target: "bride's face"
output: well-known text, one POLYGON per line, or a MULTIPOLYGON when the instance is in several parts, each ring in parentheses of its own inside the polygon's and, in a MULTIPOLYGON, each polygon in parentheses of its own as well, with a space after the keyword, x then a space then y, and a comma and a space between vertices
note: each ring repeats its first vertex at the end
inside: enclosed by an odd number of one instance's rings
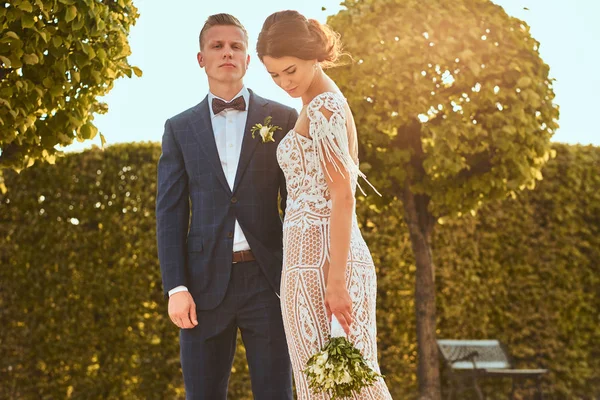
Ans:
POLYGON ((302 96, 307 91, 311 84, 317 71, 315 67, 317 60, 303 60, 299 58, 287 56, 279 58, 275 58, 268 56, 264 56, 262 60, 267 70, 276 84, 288 93, 291 97, 298 98, 302 96))

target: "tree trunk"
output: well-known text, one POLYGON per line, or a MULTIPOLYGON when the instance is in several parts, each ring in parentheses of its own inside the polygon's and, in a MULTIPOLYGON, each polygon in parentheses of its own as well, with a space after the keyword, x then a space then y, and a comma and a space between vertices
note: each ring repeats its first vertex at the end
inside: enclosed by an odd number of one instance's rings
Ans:
POLYGON ((415 300, 418 353, 418 366, 419 400, 441 400, 441 392, 438 353, 436 338, 435 274, 431 248, 431 236, 435 221, 434 217, 428 211, 429 198, 421 195, 415 195, 411 190, 408 180, 403 191, 403 198, 404 214, 409 230, 413 252, 416 262, 416 281, 415 300))

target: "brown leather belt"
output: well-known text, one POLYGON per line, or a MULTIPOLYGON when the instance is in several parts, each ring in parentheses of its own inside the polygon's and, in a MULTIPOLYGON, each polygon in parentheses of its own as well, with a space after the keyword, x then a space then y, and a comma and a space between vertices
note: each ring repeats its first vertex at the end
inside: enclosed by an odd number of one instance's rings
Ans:
POLYGON ((256 259, 255 258, 251 250, 242 250, 244 251, 233 252, 233 256, 232 261, 233 264, 243 262, 253 261, 256 259))

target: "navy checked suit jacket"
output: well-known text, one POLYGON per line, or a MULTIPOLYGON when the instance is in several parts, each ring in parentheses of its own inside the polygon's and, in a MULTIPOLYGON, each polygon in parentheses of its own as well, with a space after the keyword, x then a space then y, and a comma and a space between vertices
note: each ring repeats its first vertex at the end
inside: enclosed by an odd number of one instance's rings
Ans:
POLYGON ((296 110, 261 97, 250 91, 247 119, 234 186, 231 191, 223 172, 214 137, 207 96, 200 104, 167 120, 162 141, 162 152, 158 164, 158 179, 156 208, 158 253, 165 297, 168 297, 168 291, 180 285, 187 286, 199 310, 213 309, 220 304, 226 293, 232 266, 234 224, 237 219, 258 262, 274 291, 279 294, 282 264, 282 224, 277 205, 278 193, 281 198, 281 206, 284 211, 287 197, 284 177, 276 158, 276 148, 280 141, 294 127, 298 114, 296 110), (271 124, 282 127, 274 135, 275 142, 263 143, 259 134, 252 138, 251 127, 257 123, 262 123, 267 115, 272 117, 271 124))

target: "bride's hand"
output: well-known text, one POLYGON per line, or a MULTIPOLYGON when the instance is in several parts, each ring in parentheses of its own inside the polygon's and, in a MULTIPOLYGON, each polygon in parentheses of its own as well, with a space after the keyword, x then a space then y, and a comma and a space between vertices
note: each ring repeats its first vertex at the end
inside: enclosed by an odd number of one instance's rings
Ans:
POLYGON ((353 321, 352 310, 352 301, 346 287, 345 282, 335 283, 329 282, 326 288, 325 303, 329 321, 331 322, 332 318, 331 319, 332 314, 335 315, 340 324, 348 336, 350 336, 350 327, 353 321))

